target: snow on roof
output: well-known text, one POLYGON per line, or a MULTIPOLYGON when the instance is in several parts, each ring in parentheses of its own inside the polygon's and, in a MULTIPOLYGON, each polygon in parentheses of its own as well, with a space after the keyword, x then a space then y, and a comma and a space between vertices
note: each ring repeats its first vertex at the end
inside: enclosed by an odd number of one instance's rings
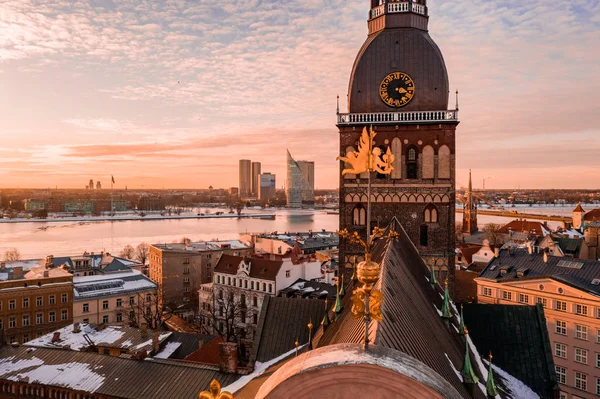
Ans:
MULTIPOLYGON (((49 365, 43 365, 28 371, 20 372, 18 375, 7 378, 14 381, 25 380, 32 383, 66 387, 76 390, 80 390, 88 392, 94 392, 101 387, 104 382, 105 377, 95 371, 103 366, 94 366, 84 363, 72 362, 72 363, 49 365)), ((30 359, 35 360, 36 358, 30 359)))
POLYGON ((182 343, 180 342, 168 342, 163 349, 154 356, 154 358, 162 359, 166 359, 168 358, 180 347, 182 343))
MULTIPOLYGON (((25 346, 48 348, 56 348, 69 349, 75 351, 85 351, 90 345, 86 340, 86 335, 96 346, 139 350, 145 347, 150 351, 152 347, 152 331, 148 330, 148 334, 143 337, 139 329, 125 326, 107 326, 100 330, 86 324, 81 324, 81 332, 77 333, 73 332, 73 326, 68 326, 45 335, 41 337, 27 342, 25 346), (52 340, 55 332, 60 333, 59 341, 53 343, 52 340)), ((170 332, 164 332, 159 335, 159 344, 167 338, 173 333, 170 332)))
POLYGON ((303 281, 296 283, 289 287, 290 289, 295 290, 299 290, 304 288, 305 282, 301 282, 303 281))
POLYGON ((77 333, 73 332, 73 326, 68 326, 27 342, 26 346, 53 348, 68 348, 72 350, 79 351, 85 350, 89 345, 84 336, 87 336, 97 345, 109 346, 114 344, 125 336, 126 330, 120 326, 109 326, 99 331, 90 327, 89 325, 81 324, 81 332, 77 333), (55 332, 60 332, 60 338, 58 342, 51 343, 55 332))

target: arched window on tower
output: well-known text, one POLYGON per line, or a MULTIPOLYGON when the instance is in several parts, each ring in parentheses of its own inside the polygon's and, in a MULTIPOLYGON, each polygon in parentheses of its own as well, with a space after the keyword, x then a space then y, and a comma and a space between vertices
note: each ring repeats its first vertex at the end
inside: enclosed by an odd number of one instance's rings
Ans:
POLYGON ((417 149, 414 147, 409 147, 406 158, 407 168, 407 179, 417 179, 418 173, 417 174, 418 166, 417 160, 418 156, 417 149))
POLYGON ((366 225, 366 211, 364 207, 360 204, 359 204, 354 207, 353 212, 353 225, 357 226, 361 226, 366 225))
POLYGON ((449 179, 451 174, 450 165, 450 150, 448 146, 442 145, 438 151, 438 179, 449 179))
POLYGON ((394 170, 392 171, 391 178, 396 179, 402 179, 402 144, 400 139, 396 137, 392 140, 391 145, 391 150, 395 157, 393 164, 394 170))
POLYGON ((428 145, 423 148, 422 155, 422 179, 434 179, 434 148, 428 145))
POLYGON ((438 221, 438 211, 434 204, 429 203, 425 208, 424 213, 424 221, 427 223, 437 223, 438 221))

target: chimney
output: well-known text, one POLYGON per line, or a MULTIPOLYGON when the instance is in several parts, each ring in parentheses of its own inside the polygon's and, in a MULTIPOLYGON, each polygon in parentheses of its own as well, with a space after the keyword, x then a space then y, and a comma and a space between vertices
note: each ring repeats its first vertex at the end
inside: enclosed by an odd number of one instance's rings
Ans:
POLYGON ((21 277, 22 277, 23 273, 23 267, 21 266, 17 266, 19 267, 14 267, 12 268, 13 272, 13 279, 17 279, 21 277))
POLYGON ((527 244, 526 244, 529 255, 532 255, 533 253, 533 246, 531 242, 527 242, 527 244))
POLYGON ((48 278, 49 276, 49 272, 48 270, 44 270, 43 275, 44 278, 48 278))
POLYGON ((152 341, 152 345, 154 353, 155 354, 159 352, 160 350, 159 333, 160 332, 155 330, 154 332, 153 330, 152 341))
POLYGON ((0 270, 6 270, 6 264, 3 260, 3 262, 0 262, 0 270))
POLYGON ((81 331, 80 324, 79 322, 75 322, 73 325, 73 333, 80 333, 81 331))
POLYGON ((140 334, 142 338, 143 339, 147 338, 148 335, 147 324, 146 322, 142 322, 140 326, 140 334))
POLYGON ((60 333, 61 332, 57 331, 53 333, 53 336, 51 342, 54 343, 59 342, 60 340, 60 333))
POLYGON ((54 266, 54 261, 53 263, 54 258, 53 255, 47 255, 45 261, 45 266, 46 268, 50 268, 54 266))
POLYGON ((500 248, 496 246, 494 249, 494 256, 497 258, 499 258, 500 250, 500 248))
POLYGON ((202 349, 202 348, 204 344, 202 337, 199 337, 198 346, 198 350, 202 349))
POLYGON ((548 263, 548 252, 546 249, 543 254, 543 259, 544 263, 548 263))
POLYGON ((238 359, 238 347, 237 343, 232 343, 229 342, 225 343, 219 343, 219 367, 221 372, 235 374, 237 373, 238 359))

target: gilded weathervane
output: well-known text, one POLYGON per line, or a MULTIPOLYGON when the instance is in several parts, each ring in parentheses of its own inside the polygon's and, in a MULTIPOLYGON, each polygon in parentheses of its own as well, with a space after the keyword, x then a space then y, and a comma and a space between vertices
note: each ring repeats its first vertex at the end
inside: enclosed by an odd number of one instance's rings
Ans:
MULTIPOLYGON (((365 260, 356 265, 355 276, 362 285, 353 290, 352 301, 352 310, 353 318, 365 320, 365 349, 369 344, 369 328, 371 320, 382 321, 381 307, 383 302, 383 293, 373 288, 379 278, 381 265, 371 260, 372 238, 384 237, 384 231, 377 227, 371 233, 371 172, 376 172, 380 174, 390 174, 394 169, 393 164, 395 157, 388 146, 386 152, 382 154, 381 148, 377 147, 373 148, 373 140, 377 133, 371 127, 368 132, 366 126, 362 133, 358 147, 358 151, 349 151, 345 157, 341 156, 336 158, 351 166, 342 171, 342 175, 351 174, 359 175, 367 171, 368 175, 367 212, 367 236, 364 240, 358 232, 351 233, 346 229, 339 232, 340 238, 347 240, 352 244, 358 244, 363 246, 365 250, 365 260)), ((392 230, 385 236, 390 239, 395 239, 399 235, 392 230)))
POLYGON ((377 133, 371 127, 369 132, 365 126, 360 139, 358 147, 358 151, 349 151, 346 156, 340 156, 335 159, 340 160, 350 165, 351 167, 343 170, 341 175, 352 174, 360 174, 364 172, 377 172, 381 174, 390 174, 394 169, 393 164, 395 157, 391 152, 389 146, 383 155, 382 150, 378 147, 373 148, 373 140, 377 133))

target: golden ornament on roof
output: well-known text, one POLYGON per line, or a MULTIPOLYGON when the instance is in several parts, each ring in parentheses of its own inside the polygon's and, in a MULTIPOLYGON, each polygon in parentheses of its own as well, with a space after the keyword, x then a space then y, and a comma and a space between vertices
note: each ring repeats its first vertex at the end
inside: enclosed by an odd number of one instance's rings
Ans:
POLYGON ((234 399, 234 396, 229 392, 223 391, 222 393, 220 384, 217 380, 213 379, 210 384, 209 391, 203 391, 199 393, 198 399, 234 399))

